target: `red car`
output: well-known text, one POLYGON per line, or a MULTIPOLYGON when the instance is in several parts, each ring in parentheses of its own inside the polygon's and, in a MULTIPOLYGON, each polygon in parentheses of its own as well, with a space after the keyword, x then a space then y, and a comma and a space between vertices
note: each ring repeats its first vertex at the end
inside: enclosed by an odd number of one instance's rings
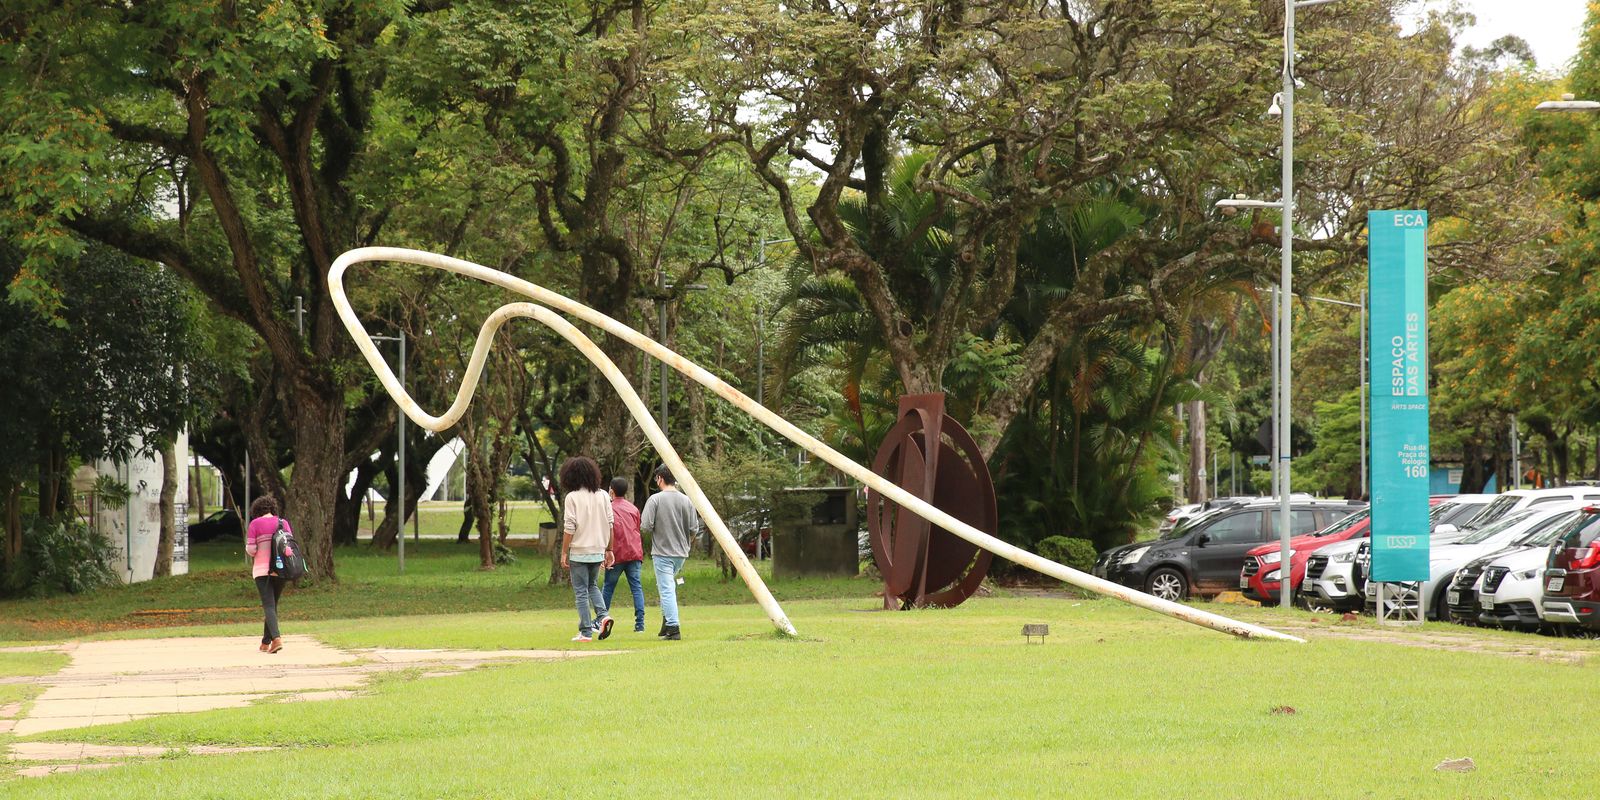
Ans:
MULTIPOLYGON (((1363 509, 1317 532, 1292 538, 1290 543, 1291 553, 1290 577, 1292 590, 1298 590, 1304 577, 1307 561, 1315 550, 1335 542, 1368 536, 1370 529, 1370 509, 1363 509)), ((1279 542, 1271 542, 1248 551, 1240 577, 1240 590, 1249 598, 1267 605, 1274 605, 1278 602, 1280 589, 1280 567, 1278 554, 1282 548, 1279 542)))
POLYGON ((1563 537, 1552 545, 1545 572, 1545 591, 1542 603, 1544 620, 1550 623, 1581 626, 1592 631, 1600 629, 1600 505, 1584 508, 1584 517, 1576 524, 1569 528, 1563 537))

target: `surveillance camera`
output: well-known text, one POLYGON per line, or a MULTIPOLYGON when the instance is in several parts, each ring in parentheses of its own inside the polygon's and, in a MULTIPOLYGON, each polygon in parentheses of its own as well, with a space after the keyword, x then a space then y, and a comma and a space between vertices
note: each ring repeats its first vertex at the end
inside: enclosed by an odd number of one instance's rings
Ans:
POLYGON ((1266 113, 1268 117, 1281 117, 1282 113, 1282 109, 1280 105, 1282 94, 1280 93, 1275 95, 1269 108, 1266 113))

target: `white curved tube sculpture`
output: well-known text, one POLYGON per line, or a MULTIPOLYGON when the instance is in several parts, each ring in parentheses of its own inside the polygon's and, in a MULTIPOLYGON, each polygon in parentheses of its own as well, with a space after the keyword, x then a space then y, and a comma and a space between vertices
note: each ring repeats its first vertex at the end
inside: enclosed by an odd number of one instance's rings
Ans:
MULTIPOLYGON (((596 326, 649 354, 720 396, 827 463, 940 528, 1008 560, 1079 587, 1197 625, 1246 638, 1271 639, 1304 643, 1303 639, 1155 597, 1054 562, 1000 540, 953 517, 849 459, 759 404, 711 373, 623 323, 560 294, 505 273, 449 256, 403 248, 365 247, 343 253, 329 269, 329 293, 344 324, 388 393, 416 424, 436 432, 452 426, 471 402, 493 333, 512 316, 531 316, 561 332, 598 365, 629 405, 630 411, 673 471, 684 478, 686 494, 693 481, 626 379, 597 347, 562 318, 539 305, 513 304, 500 308, 482 327, 465 377, 450 408, 442 416, 431 416, 421 409, 403 389, 358 320, 343 289, 343 272, 355 263, 398 262, 434 268, 481 280, 527 297, 596 326)), ((794 630, 696 485, 691 500, 777 627, 788 634, 794 630)))

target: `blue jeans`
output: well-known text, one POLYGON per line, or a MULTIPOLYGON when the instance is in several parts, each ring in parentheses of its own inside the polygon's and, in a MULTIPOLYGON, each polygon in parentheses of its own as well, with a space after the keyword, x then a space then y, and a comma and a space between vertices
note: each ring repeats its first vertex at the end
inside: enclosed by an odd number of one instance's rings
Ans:
POLYGON ((608 610, 612 603, 614 592, 620 576, 625 574, 631 590, 635 612, 635 629, 642 631, 645 625, 644 600, 641 579, 641 571, 642 561, 635 560, 615 564, 606 570, 604 580, 603 599, 608 610))
POLYGON ((675 576, 681 569, 686 559, 682 557, 672 557, 654 556, 652 560, 654 573, 657 581, 661 610, 665 625, 676 627, 679 623, 675 576))
POLYGON ((580 632, 586 635, 592 634, 598 626, 598 621, 607 615, 607 604, 602 596, 598 582, 604 564, 598 563, 569 562, 569 571, 580 621, 579 628, 580 632))

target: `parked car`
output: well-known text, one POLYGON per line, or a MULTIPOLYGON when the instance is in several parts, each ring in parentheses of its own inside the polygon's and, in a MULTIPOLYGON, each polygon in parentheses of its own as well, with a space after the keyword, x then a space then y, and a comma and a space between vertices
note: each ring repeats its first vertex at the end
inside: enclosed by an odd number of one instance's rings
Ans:
MULTIPOLYGON (((1569 528, 1583 517, 1582 509, 1574 509, 1531 531, 1487 564, 1473 588, 1479 612, 1477 621, 1480 625, 1511 629, 1536 631, 1544 627, 1542 608, 1544 582, 1543 575, 1551 545, 1565 534, 1569 528)), ((1452 615, 1456 606, 1452 603, 1452 615)))
POLYGON ((1513 511, 1554 504, 1578 502, 1600 503, 1600 488, 1589 486, 1568 486, 1551 489, 1511 490, 1499 495, 1463 527, 1481 528, 1513 511))
MULTIPOLYGON (((1159 533, 1165 533, 1187 521, 1216 510, 1260 501, 1262 498, 1255 496, 1223 496, 1209 499, 1201 503, 1178 506, 1170 511, 1163 520, 1158 529, 1159 533)), ((1293 492, 1290 499, 1299 499, 1312 500, 1311 496, 1293 492)))
POLYGON ((1551 547, 1546 564, 1544 594, 1542 605, 1545 620, 1550 623, 1572 625, 1591 631, 1600 631, 1600 506, 1587 506, 1583 518, 1569 527, 1551 547))
MULTIPOLYGON (((1159 538, 1113 548, 1100 555, 1095 568, 1095 575, 1171 600, 1183 600, 1191 595, 1211 596, 1236 587, 1246 552, 1277 536, 1276 499, 1262 498, 1254 502, 1214 511, 1181 525, 1159 538)), ((1293 535, 1302 535, 1318 530, 1361 509, 1363 505, 1341 500, 1331 501, 1294 501, 1291 506, 1293 535)))
MULTIPOLYGON (((1297 537, 1290 541, 1290 591, 1296 591, 1302 583, 1308 561, 1312 553, 1337 542, 1365 537, 1369 529, 1370 509, 1361 510, 1307 536, 1297 537)), ((1272 542, 1253 549, 1248 553, 1240 575, 1239 586, 1247 598, 1269 605, 1275 605, 1279 600, 1281 588, 1281 542, 1272 542)))
POLYGON ((212 513, 203 520, 188 527, 188 537, 190 542, 203 542, 228 536, 242 537, 243 531, 239 517, 232 509, 224 509, 212 513))
MULTIPOLYGON (((1386 596, 1385 601, 1391 611, 1404 610, 1414 611, 1419 600, 1424 603, 1423 610, 1427 618, 1443 620, 1449 617, 1444 595, 1456 571, 1474 559, 1500 550, 1537 527, 1541 527, 1552 518, 1572 510, 1572 503, 1518 510, 1501 517, 1487 526, 1476 530, 1458 541, 1430 548, 1430 575, 1426 581, 1391 582, 1394 591, 1386 596)), ((1365 606, 1375 612, 1377 603, 1376 582, 1368 582, 1365 587, 1365 606)))
MULTIPOLYGON (((1446 592, 1445 599, 1450 621, 1466 625, 1478 625, 1483 612, 1480 608, 1479 599, 1485 573, 1492 567, 1506 567, 1505 572, 1497 576, 1490 585, 1490 593, 1494 594, 1508 579, 1507 594, 1497 604, 1491 599, 1491 605, 1498 606, 1513 602, 1513 593, 1529 589, 1519 585, 1531 579, 1542 596, 1542 580, 1523 574, 1532 566, 1541 574, 1549 546, 1562 533, 1564 526, 1572 523, 1581 512, 1573 510, 1533 529, 1503 549, 1472 560, 1458 570, 1446 592)), ((1531 608, 1515 607, 1531 613, 1535 629, 1539 618, 1539 595, 1531 599, 1531 608)), ((1497 620, 1484 624, 1500 624, 1497 620)))
POLYGON ((1158 527, 1159 533, 1165 533, 1191 518, 1204 512, 1204 506, 1200 504, 1187 504, 1174 507, 1167 513, 1158 527))
MULTIPOLYGON (((1365 528, 1340 541, 1319 548, 1308 556, 1299 588, 1299 597, 1303 603, 1341 611, 1358 610, 1364 604, 1365 570, 1362 555, 1369 552, 1370 521, 1365 528)), ((1492 495, 1431 496, 1430 526, 1431 544, 1438 544, 1458 538, 1463 534, 1453 528, 1445 534, 1432 533, 1446 520, 1463 514, 1476 514, 1492 495)))
POLYGON ((1431 534, 1439 531, 1442 526, 1450 526, 1461 531, 1490 503, 1496 499, 1499 495, 1487 494, 1466 494, 1462 495, 1444 495, 1438 496, 1443 507, 1435 506, 1435 511, 1430 513, 1431 534))

